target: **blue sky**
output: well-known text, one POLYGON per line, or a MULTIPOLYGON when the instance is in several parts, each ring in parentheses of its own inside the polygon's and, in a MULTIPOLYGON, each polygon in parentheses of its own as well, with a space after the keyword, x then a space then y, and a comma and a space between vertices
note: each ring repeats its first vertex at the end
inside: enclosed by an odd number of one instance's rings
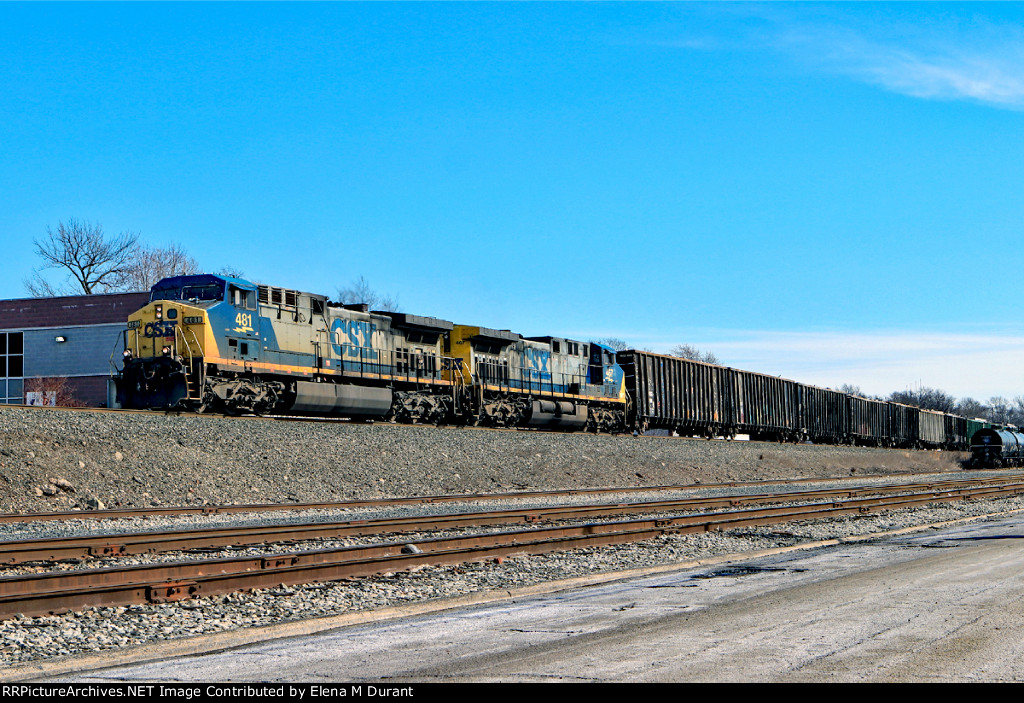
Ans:
POLYGON ((39 263, 31 241, 70 217, 101 223, 108 233, 133 230, 149 245, 181 244, 209 271, 232 265, 260 282, 329 294, 361 276, 412 312, 537 335, 613 337, 660 352, 682 342, 713 351, 726 364, 832 387, 849 382, 878 395, 923 385, 974 398, 1024 395, 1024 323, 1016 313, 1022 287, 1017 252, 1024 216, 1024 10, 1019 3, 741 3, 402 3, 114 4, 0 3, 0 231, 4 252, 0 298, 24 297, 23 281, 39 263))

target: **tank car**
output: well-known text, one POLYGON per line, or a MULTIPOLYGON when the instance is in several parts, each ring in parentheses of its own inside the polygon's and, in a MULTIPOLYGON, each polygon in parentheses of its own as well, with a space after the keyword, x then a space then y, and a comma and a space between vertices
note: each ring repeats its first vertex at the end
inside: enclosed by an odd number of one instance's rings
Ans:
POLYGON ((1017 431, 992 427, 977 430, 971 438, 972 465, 977 468, 985 468, 1024 465, 1024 435, 1017 431))

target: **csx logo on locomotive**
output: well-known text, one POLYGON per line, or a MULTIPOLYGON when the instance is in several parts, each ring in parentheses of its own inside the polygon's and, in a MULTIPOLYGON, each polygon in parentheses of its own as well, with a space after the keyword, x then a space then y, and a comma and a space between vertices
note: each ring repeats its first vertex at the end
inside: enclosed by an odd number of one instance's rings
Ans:
POLYGON ((175 336, 176 321, 155 321, 146 323, 143 329, 144 336, 150 338, 173 337, 175 336))
POLYGON ((542 380, 551 380, 552 376, 550 367, 551 353, 547 351, 527 347, 523 352, 525 361, 528 369, 534 379, 538 378, 542 380))
POLYGON ((378 360, 378 353, 377 348, 385 346, 383 338, 383 332, 372 322, 355 320, 335 319, 331 326, 332 347, 336 356, 349 356, 374 361, 378 360))

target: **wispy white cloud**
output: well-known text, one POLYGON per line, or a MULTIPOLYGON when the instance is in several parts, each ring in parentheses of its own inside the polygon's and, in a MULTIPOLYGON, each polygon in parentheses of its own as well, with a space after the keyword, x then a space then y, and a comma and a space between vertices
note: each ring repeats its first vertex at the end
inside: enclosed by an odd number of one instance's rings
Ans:
POLYGON ((678 46, 711 50, 720 49, 741 50, 741 37, 747 48, 768 46, 813 69, 836 73, 901 94, 929 100, 968 100, 1006 109, 1024 109, 1024 25, 986 18, 977 6, 951 9, 939 5, 937 11, 925 6, 894 7, 869 3, 850 5, 730 5, 720 15, 740 22, 730 24, 730 33, 717 44, 706 37, 689 37, 678 46))
POLYGON ((891 26, 884 37, 872 36, 867 28, 823 27, 781 35, 779 45, 822 67, 889 90, 918 98, 944 100, 970 100, 1005 108, 1024 109, 1024 32, 1017 26, 997 26, 980 22, 953 30, 936 28, 911 28, 893 33, 891 26))

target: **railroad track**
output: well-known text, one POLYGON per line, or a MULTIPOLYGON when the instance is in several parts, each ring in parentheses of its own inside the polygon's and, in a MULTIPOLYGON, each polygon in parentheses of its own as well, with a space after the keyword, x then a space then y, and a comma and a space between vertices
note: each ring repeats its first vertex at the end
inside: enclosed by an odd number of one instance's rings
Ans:
MULTIPOLYGON (((0 541, 0 564, 17 564, 98 558, 267 544, 275 544, 387 534, 396 534, 514 524, 531 524, 563 520, 606 518, 630 514, 678 511, 703 511, 763 504, 913 493, 920 495, 946 496, 954 492, 974 491, 988 487, 1024 486, 1024 478, 1011 479, 989 477, 970 480, 855 487, 789 492, 682 498, 665 500, 566 506, 538 507, 365 520, 303 522, 245 527, 228 526, 187 530, 130 532, 86 536, 0 541)), ((573 491, 534 495, 544 496, 588 493, 573 491)), ((381 501, 367 501, 365 505, 380 505, 381 501)))
MULTIPOLYGON (((332 502, 235 504, 133 508, 120 508, 96 510, 49 511, 14 513, 0 513, 0 523, 14 523, 76 519, 104 519, 163 516, 208 515, 223 514, 346 509, 423 504, 435 504, 480 501, 484 500, 545 499, 576 496, 681 491, 833 482, 863 482, 863 477, 844 477, 824 479, 814 478, 713 483, 694 485, 673 485, 593 488, 537 491, 520 491, 504 493, 470 493, 366 499, 354 499, 332 502)), ((838 493, 848 492, 852 495, 868 493, 877 487, 863 484, 846 489, 837 489, 838 493)), ((914 473, 915 477, 950 473, 936 471, 914 473)), ((1020 472, 1008 473, 998 471, 996 477, 1023 476, 1020 472)), ((907 486, 922 485, 941 485, 935 482, 902 484, 907 486)), ((888 478, 905 478, 907 474, 893 474, 888 478)), ((982 476, 978 481, 991 480, 979 471, 982 476)), ((886 475, 876 475, 875 479, 885 479, 886 475)))
MULTIPOLYGON (((241 590, 332 581, 397 571, 425 565, 444 565, 498 558, 514 554, 539 554, 570 549, 611 545, 645 540, 670 533, 690 533, 748 527, 853 514, 863 514, 940 502, 1003 497, 1024 493, 1024 481, 1022 480, 946 482, 939 488, 890 487, 898 493, 823 502, 824 491, 801 492, 804 501, 814 493, 812 503, 685 515, 668 515, 625 520, 527 528, 494 533, 445 537, 336 548, 273 553, 253 556, 187 560, 130 566, 41 573, 0 578, 0 620, 21 614, 32 616, 88 607, 167 602, 241 590)), ((633 512, 647 510, 645 503, 629 504, 633 512)), ((773 499, 793 498, 796 494, 774 494, 773 499)))

